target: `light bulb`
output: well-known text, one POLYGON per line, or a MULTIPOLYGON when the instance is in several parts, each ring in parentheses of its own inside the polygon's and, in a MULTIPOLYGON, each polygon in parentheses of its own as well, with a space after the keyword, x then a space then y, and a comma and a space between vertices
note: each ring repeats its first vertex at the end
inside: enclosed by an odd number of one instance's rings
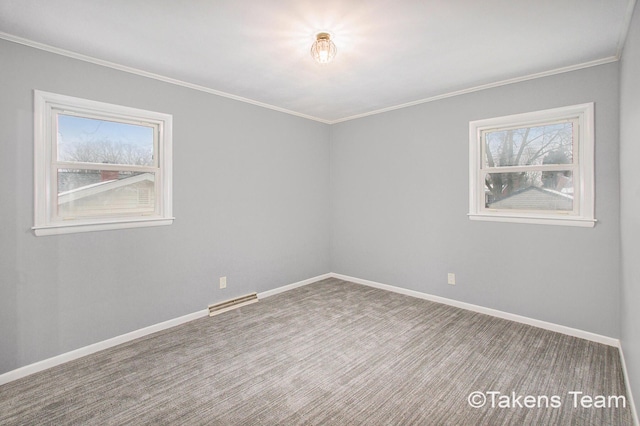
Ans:
POLYGON ((335 56, 337 52, 337 49, 335 45, 330 39, 330 34, 325 32, 321 32, 316 35, 316 40, 313 44, 311 48, 311 54, 318 63, 323 64, 329 63, 335 56))

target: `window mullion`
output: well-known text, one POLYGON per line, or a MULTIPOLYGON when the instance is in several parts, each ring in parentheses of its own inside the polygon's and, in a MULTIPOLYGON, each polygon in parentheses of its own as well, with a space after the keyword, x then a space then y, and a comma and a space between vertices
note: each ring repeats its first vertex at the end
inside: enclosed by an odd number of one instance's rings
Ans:
POLYGON ((116 171, 146 172, 156 172, 160 169, 158 167, 148 166, 128 165, 104 163, 95 163, 73 162, 54 162, 53 167, 55 169, 72 169, 93 170, 116 171))
POLYGON ((476 220, 484 220, 578 226, 590 227, 595 225, 593 198, 593 145, 594 134, 593 129, 594 107, 593 103, 584 104, 533 112, 473 121, 469 123, 470 149, 470 189, 469 218, 476 220), (500 164, 514 164, 507 166, 495 166, 500 164), (490 160, 496 163, 489 168, 490 160), (521 164, 528 162, 535 164, 521 164))
POLYGON ((503 166, 499 167, 483 168, 482 170, 488 173, 513 173, 522 172, 545 171, 564 171, 573 170, 576 165, 571 163, 567 164, 555 164, 539 165, 517 166, 503 166))
POLYGON ((45 235, 163 225, 169 225, 173 222, 171 200, 172 119, 171 115, 44 92, 36 90, 34 94, 34 165, 34 201, 35 209, 33 229, 36 235, 45 235))

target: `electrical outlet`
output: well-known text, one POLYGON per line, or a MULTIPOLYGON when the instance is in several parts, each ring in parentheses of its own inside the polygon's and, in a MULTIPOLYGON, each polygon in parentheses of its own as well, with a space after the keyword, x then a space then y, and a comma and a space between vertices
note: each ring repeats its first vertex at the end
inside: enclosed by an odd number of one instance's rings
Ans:
POLYGON ((456 284, 455 275, 454 273, 448 273, 448 284, 450 285, 454 285, 456 284))
POLYGON ((226 276, 224 277, 220 277, 219 281, 219 285, 220 289, 222 289, 226 288, 227 284, 227 278, 226 276))

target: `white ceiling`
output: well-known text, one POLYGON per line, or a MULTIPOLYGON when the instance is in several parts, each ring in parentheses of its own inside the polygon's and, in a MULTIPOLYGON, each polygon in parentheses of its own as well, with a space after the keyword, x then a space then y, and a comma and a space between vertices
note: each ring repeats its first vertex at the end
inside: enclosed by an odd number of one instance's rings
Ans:
POLYGON ((78 57, 84 55, 130 71, 134 69, 210 91, 326 122, 333 122, 491 85, 618 60, 635 0, 326 0, 189 0, 0 0, 0 37, 78 57), (321 31, 329 31, 339 50, 335 60, 326 66, 315 63, 308 52, 316 34, 321 31))

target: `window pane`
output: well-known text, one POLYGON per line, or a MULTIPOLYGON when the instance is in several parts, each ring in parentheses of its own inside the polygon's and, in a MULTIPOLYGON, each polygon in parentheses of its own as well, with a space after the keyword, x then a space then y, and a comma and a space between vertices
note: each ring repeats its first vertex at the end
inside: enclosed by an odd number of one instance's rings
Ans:
POLYGON ((70 169, 58 169, 58 216, 62 217, 109 216, 124 214, 131 215, 138 215, 154 213, 155 209, 155 173, 70 169))
POLYGON ((153 166, 154 139, 154 128, 147 126, 61 114, 57 114, 58 120, 58 132, 57 139, 58 161, 98 163, 153 166))
POLYGON ((488 173, 485 178, 485 207, 493 209, 518 210, 542 210, 573 211, 573 184, 571 171, 533 171, 531 172, 503 173, 488 173))
POLYGON ((573 160, 573 122, 567 122, 538 126, 496 131, 489 131, 485 133, 485 167, 493 167, 516 166, 550 164, 571 164, 573 160))

